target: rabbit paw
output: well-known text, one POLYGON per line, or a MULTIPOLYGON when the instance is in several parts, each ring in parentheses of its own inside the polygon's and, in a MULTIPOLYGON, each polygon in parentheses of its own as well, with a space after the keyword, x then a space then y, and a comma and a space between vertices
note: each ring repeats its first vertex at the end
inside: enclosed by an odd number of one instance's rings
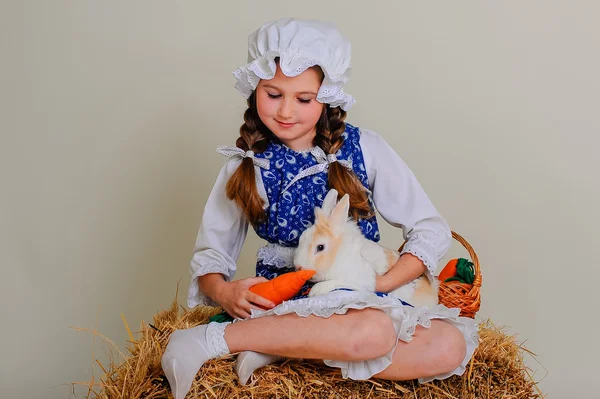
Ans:
POLYGON ((311 297, 318 295, 323 295, 328 293, 338 288, 343 288, 348 285, 341 282, 336 281, 332 280, 321 282, 314 285, 311 289, 308 296, 311 297))

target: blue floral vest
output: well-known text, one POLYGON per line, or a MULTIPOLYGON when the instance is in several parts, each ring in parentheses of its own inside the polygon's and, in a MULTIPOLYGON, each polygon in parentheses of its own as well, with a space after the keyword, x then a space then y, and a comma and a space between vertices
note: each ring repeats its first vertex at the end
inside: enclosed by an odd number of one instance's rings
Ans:
MULTIPOLYGON (((255 154, 255 158, 269 159, 270 169, 260 169, 265 190, 268 199, 267 220, 254 227, 257 235, 272 244, 277 244, 284 247, 297 247, 299 238, 303 231, 314 223, 314 208, 321 205, 329 189, 326 170, 298 179, 289 186, 296 176, 304 170, 318 164, 310 150, 302 151, 295 151, 281 144, 272 142, 263 153, 255 154)), ((346 123, 343 145, 336 154, 338 160, 350 161, 354 172, 365 187, 369 189, 368 178, 360 143, 360 132, 358 128, 346 123)), ((293 268, 266 264, 259 258, 256 268, 256 275, 270 279, 293 270, 293 268)), ((380 236, 376 216, 366 219, 359 219, 358 224, 365 237, 378 243, 380 236)), ((304 296, 307 290, 313 284, 307 283, 298 297, 304 296)))

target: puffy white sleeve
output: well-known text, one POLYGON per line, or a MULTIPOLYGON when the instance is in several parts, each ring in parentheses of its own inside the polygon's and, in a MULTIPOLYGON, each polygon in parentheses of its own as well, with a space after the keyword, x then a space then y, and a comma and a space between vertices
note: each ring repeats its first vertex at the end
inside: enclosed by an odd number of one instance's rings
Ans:
POLYGON ((226 281, 231 281, 236 271, 236 264, 247 234, 249 223, 240 208, 232 201, 227 198, 225 187, 230 177, 241 163, 241 159, 230 159, 221 170, 206 203, 196 241, 190 266, 191 280, 188 293, 188 307, 193 308, 199 305, 218 306, 215 302, 201 292, 198 283, 198 277, 211 273, 219 273, 223 275, 226 281))
POLYGON ((441 260, 450 248, 452 243, 451 231, 446 221, 437 211, 413 173, 392 147, 379 135, 373 131, 361 129, 360 142, 364 157, 371 190, 373 194, 373 201, 377 210, 384 220, 393 226, 401 228, 406 243, 401 253, 410 253, 419 258, 424 263, 428 270, 429 278, 433 277, 441 260))

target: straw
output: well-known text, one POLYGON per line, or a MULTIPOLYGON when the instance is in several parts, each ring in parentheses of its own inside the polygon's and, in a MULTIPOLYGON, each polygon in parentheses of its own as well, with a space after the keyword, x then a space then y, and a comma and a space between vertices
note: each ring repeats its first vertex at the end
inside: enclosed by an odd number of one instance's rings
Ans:
MULTIPOLYGON (((505 334, 505 329, 494 325, 490 320, 479 322, 480 343, 463 376, 454 376, 441 381, 437 380, 424 384, 413 381, 396 382, 376 379, 357 381, 342 378, 339 370, 327 367, 321 361, 288 359, 281 363, 267 366, 255 372, 247 386, 240 385, 234 371, 236 354, 208 361, 199 372, 189 394, 188 398, 209 398, 222 399, 245 398, 362 398, 458 398, 462 399, 495 398, 534 399, 544 397, 524 364, 523 354, 535 356, 516 341, 516 337, 505 334)), ((106 374, 100 381, 73 383, 96 387, 88 393, 88 398, 114 399, 118 398, 141 399, 173 398, 159 361, 171 334, 175 329, 183 329, 206 323, 210 317, 219 313, 222 309, 213 307, 198 307, 192 310, 182 309, 175 300, 170 308, 155 315, 151 326, 142 322, 138 340, 130 342, 128 349, 130 355, 125 358, 117 351, 121 360, 115 361, 113 356, 108 367, 100 366, 106 374)), ((113 342, 92 329, 93 335, 100 335, 111 347, 113 342)))

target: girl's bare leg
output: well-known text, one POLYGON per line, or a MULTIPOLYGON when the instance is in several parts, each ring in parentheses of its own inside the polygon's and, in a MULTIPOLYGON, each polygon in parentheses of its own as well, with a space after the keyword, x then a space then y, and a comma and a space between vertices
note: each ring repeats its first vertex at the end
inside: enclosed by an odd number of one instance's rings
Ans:
POLYGON ((297 331, 299 324, 310 323, 317 329, 308 334, 291 337, 287 334, 277 333, 282 319, 273 317, 251 320, 245 322, 262 320, 262 323, 256 323, 250 332, 260 334, 256 339, 265 342, 272 341, 273 345, 259 346, 262 350, 275 353, 271 354, 254 350, 236 350, 237 346, 241 348, 248 344, 247 339, 255 339, 248 335, 248 329, 234 325, 229 326, 225 333, 225 338, 233 352, 241 352, 236 361, 235 370, 240 384, 245 385, 256 370, 269 364, 282 360, 286 357, 328 359, 336 359, 378 357, 368 352, 378 349, 364 344, 363 337, 368 334, 370 339, 383 343, 381 350, 387 354, 395 342, 391 320, 381 312, 368 309, 360 312, 352 311, 342 317, 338 316, 331 317, 331 322, 322 324, 323 318, 312 316, 301 318, 294 314, 282 316, 287 324, 284 331, 297 331), (341 346, 338 336, 340 332, 340 328, 350 333, 346 333, 341 346), (381 330, 373 328, 380 323, 384 324, 381 330), (311 347, 312 342, 316 340, 320 341, 315 347, 311 347), (328 356, 323 354, 324 347, 329 350, 328 356), (385 334, 379 340, 376 334, 385 334), (286 342, 282 347, 281 338, 286 342), (314 331, 320 331, 316 335, 314 331))
MULTIPOLYGON (((251 351, 288 357, 353 361, 373 359, 387 354, 396 343, 396 337, 391 320, 381 311, 369 309, 358 311, 351 311, 344 315, 335 315, 328 318, 322 318, 315 316, 301 317, 294 314, 253 319, 227 325, 214 323, 174 332, 162 360, 162 364, 176 399, 183 399, 199 369, 206 360, 231 352, 251 351)), ((455 327, 447 323, 434 321, 429 329, 419 329, 409 344, 400 342, 394 356, 394 363, 377 377, 399 380, 440 374, 456 368, 464 359, 465 345, 463 336, 455 327)))
POLYGON ((390 380, 405 380, 437 376, 455 370, 462 362, 466 355, 466 343, 463 335, 457 328, 450 324, 441 320, 432 320, 430 328, 417 327, 413 339, 410 343, 399 341, 393 355, 393 363, 385 370, 373 377, 390 380))
MULTIPOLYGON (((287 357, 341 360, 363 360, 380 357, 390 352, 396 340, 391 320, 383 313, 376 310, 367 309, 360 311, 351 311, 346 315, 335 315, 328 319, 312 316, 304 318, 291 314, 282 316, 287 319, 267 318, 250 320, 243 323, 231 325, 225 330, 225 338, 232 352, 248 350, 267 354, 287 357), (292 332, 285 334, 280 333, 282 326, 278 323, 286 323, 285 331, 292 332), (244 324, 261 321, 251 326, 244 324), (327 319, 330 323, 321 323, 327 319)), ((392 365, 374 377, 393 380, 405 380, 439 375, 455 369, 464 359, 466 347, 463 335, 452 325, 440 320, 433 320, 429 329, 418 326, 411 342, 399 341, 394 353, 392 365)), ((254 370, 245 370, 244 375, 249 376, 254 370)))
POLYGON ((359 360, 373 359, 388 353, 395 343, 396 338, 391 319, 381 311, 369 309, 358 311, 350 311, 345 315, 334 315, 328 318, 315 316, 301 317, 295 314, 253 319, 229 325, 225 331, 225 339, 229 348, 232 353, 248 350, 287 357, 314 359, 359 360))

